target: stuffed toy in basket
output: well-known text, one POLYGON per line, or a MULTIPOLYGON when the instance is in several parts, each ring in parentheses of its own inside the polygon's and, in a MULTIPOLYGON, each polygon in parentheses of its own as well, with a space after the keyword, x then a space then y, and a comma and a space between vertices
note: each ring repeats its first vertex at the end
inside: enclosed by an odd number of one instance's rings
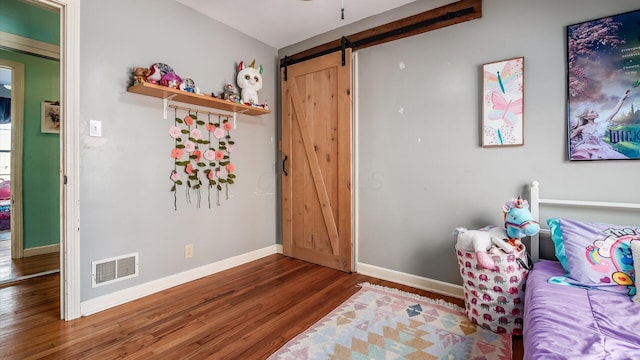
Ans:
POLYGON ((467 230, 459 227, 453 232, 457 240, 456 251, 462 277, 467 317, 474 323, 498 333, 522 334, 522 318, 525 280, 529 270, 529 265, 526 249, 520 240, 522 237, 534 235, 540 230, 539 225, 532 217, 528 209, 528 203, 519 197, 506 203, 503 209, 505 221, 505 229, 490 226, 477 230, 467 230))

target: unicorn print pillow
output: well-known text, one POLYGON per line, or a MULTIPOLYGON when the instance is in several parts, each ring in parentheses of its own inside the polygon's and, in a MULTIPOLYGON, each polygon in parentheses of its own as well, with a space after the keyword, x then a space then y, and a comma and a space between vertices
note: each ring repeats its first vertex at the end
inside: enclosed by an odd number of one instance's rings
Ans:
POLYGON ((618 286, 625 287, 629 295, 635 295, 635 274, 630 246, 632 242, 640 242, 640 226, 625 226, 602 223, 592 223, 563 218, 552 218, 547 220, 555 247, 556 255, 575 285, 595 286, 599 287, 618 286))

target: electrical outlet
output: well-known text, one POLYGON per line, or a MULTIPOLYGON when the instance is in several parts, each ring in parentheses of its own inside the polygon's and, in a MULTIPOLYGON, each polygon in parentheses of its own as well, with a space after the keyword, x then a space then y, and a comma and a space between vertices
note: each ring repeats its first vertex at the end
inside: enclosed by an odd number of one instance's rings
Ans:
POLYGON ((89 135, 94 137, 98 137, 102 136, 102 122, 98 120, 90 120, 90 130, 89 135))
POLYGON ((193 248, 193 244, 187 244, 186 246, 185 244, 184 256, 185 258, 189 258, 193 257, 194 252, 193 248))

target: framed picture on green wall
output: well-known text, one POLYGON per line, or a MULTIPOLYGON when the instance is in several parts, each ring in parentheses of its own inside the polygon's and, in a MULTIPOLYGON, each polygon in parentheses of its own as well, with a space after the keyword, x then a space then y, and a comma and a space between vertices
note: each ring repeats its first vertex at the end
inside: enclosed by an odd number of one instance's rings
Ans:
POLYGON ((46 133, 60 133, 60 110, 59 101, 43 101, 41 105, 41 132, 46 133))

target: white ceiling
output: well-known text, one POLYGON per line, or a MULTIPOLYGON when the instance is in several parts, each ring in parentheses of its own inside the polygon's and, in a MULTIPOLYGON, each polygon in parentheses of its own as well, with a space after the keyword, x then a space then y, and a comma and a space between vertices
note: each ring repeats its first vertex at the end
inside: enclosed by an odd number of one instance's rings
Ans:
POLYGON ((234 3, 227 0, 175 0, 207 16, 238 30, 275 48, 280 49, 326 32, 415 1, 415 0, 271 0, 244 0, 239 3, 234 3), (340 19, 342 4, 344 4, 344 20, 340 19))

